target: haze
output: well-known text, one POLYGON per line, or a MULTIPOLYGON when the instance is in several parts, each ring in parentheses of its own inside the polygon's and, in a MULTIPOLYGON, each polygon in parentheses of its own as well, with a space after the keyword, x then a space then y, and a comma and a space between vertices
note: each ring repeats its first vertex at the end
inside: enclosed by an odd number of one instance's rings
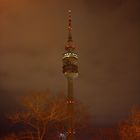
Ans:
POLYGON ((66 92, 66 80, 62 73, 62 55, 67 39, 67 25, 68 9, 72 9, 73 38, 79 54, 79 78, 75 82, 75 96, 89 107, 94 117, 93 120, 93 124, 112 124, 117 123, 128 115, 131 106, 135 104, 140 104, 140 73, 140 41, 139 37, 140 33, 140 1, 138 0, 86 0, 69 1, 65 0, 0 0, 0 92, 0 109, 1 115, 15 109, 17 103, 20 96, 29 93, 33 90, 44 90, 49 89, 53 92, 66 92))

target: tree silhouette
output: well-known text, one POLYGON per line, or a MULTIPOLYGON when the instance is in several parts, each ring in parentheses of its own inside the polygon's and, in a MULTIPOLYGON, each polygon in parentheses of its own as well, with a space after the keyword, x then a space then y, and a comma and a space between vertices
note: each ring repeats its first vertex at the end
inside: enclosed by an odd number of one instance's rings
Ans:
POLYGON ((56 96, 52 96, 51 94, 47 93, 38 92, 27 96, 22 99, 22 105, 24 109, 23 111, 17 112, 10 115, 9 114, 9 119, 14 123, 18 123, 24 125, 26 129, 20 134, 20 138, 22 139, 39 140, 44 140, 47 134, 47 132, 51 124, 53 124, 57 122, 58 123, 67 119, 68 118, 66 110, 65 100, 63 97, 59 98, 56 96))
MULTIPOLYGON (((8 117, 14 124, 18 124, 23 125, 25 129, 20 132, 20 139, 25 140, 44 140, 49 137, 50 133, 54 131, 61 132, 65 131, 67 127, 67 121, 69 117, 67 110, 67 106, 66 97, 62 94, 60 94, 54 95, 47 92, 37 92, 32 94, 31 94, 22 98, 21 102, 23 110, 12 114, 8 115, 8 117)), ((75 109, 75 126, 76 128, 80 128, 84 127, 87 123, 89 119, 89 116, 85 108, 83 111, 83 107, 78 105, 75 109)))
POLYGON ((140 140, 140 109, 138 107, 134 106, 133 108, 132 106, 131 113, 129 119, 126 120, 120 123, 120 128, 119 126, 121 140, 140 140))

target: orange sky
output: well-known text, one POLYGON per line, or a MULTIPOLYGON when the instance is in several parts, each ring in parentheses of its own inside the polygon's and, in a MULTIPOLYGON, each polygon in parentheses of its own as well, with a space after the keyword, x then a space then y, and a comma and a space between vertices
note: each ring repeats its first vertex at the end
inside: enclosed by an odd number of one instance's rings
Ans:
POLYGON ((140 15, 139 17, 140 2, 135 0, 114 0, 114 2, 107 0, 106 3, 102 0, 77 0, 76 2, 73 0, 69 1, 65 0, 47 0, 49 1, 41 0, 0 0, 0 49, 0 85, 1 107, 0 112, 8 112, 9 108, 14 109, 14 103, 19 97, 19 96, 32 90, 44 90, 48 88, 54 92, 66 91, 66 80, 62 74, 62 64, 61 59, 67 38, 67 14, 68 9, 72 9, 73 23, 73 36, 79 55, 79 77, 75 82, 75 95, 77 98, 91 107, 91 111, 97 124, 108 124, 116 123, 118 120, 126 117, 131 105, 139 103, 140 94, 139 96, 140 87, 139 89, 140 73, 139 48, 140 42, 139 38, 140 30, 140 15), (9 103, 3 103, 3 101, 7 102, 9 103))

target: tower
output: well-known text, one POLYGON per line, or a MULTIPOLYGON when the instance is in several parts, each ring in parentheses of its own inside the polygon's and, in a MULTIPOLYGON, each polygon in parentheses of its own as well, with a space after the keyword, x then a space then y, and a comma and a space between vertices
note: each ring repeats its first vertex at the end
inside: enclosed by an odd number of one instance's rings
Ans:
POLYGON ((74 122, 75 118, 74 120, 74 99, 73 84, 74 78, 78 77, 78 56, 76 52, 75 53, 75 48, 72 37, 72 23, 71 14, 71 10, 69 10, 68 28, 68 37, 67 44, 65 48, 65 52, 63 54, 63 59, 62 57, 63 65, 63 73, 65 76, 67 80, 68 85, 67 102, 67 110, 70 117, 69 118, 68 123, 67 136, 67 140, 74 140, 75 129, 74 122))

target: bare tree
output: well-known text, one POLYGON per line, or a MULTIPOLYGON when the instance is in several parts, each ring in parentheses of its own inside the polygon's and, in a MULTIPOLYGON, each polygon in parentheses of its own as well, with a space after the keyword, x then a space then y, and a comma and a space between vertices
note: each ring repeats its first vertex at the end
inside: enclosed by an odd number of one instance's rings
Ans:
MULTIPOLYGON (((17 124, 22 124, 25 128, 26 129, 21 132, 20 133, 20 139, 23 140, 43 140, 47 138, 48 138, 49 132, 50 132, 49 129, 54 129, 60 132, 66 130, 67 125, 67 121, 69 118, 69 116, 67 110, 67 105, 65 96, 62 94, 53 95, 47 92, 38 92, 29 95, 23 98, 21 101, 23 107, 23 111, 19 111, 15 113, 8 115, 8 117, 13 123, 17 124)), ((82 106, 78 106, 78 104, 77 103, 75 110, 75 127, 77 128, 81 128, 86 125, 89 119, 89 116, 86 110, 82 106)))
POLYGON ((140 110, 139 108, 135 106, 136 107, 132 107, 131 112, 129 119, 126 120, 120 123, 120 127, 119 131, 120 129, 120 134, 121 140, 140 140, 140 110))
POLYGON ((50 124, 56 122, 60 122, 66 120, 68 117, 66 113, 66 109, 65 100, 63 97, 59 98, 55 96, 52 96, 52 95, 45 92, 44 93, 40 92, 39 92, 27 96, 22 99, 22 102, 21 100, 24 110, 25 111, 19 112, 14 113, 10 115, 9 114, 9 119, 14 123, 21 123, 26 127, 26 131, 25 131, 22 133, 20 138, 22 139, 37 140, 44 140, 47 135, 48 127, 49 129, 50 124))

